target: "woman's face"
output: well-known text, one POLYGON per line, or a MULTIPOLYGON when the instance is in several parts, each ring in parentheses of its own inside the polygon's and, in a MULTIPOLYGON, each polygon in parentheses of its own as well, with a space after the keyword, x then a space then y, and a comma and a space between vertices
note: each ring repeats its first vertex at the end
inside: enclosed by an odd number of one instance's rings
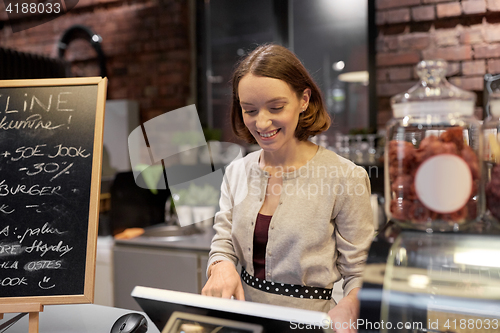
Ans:
POLYGON ((243 120, 246 126, 254 137, 261 148, 267 151, 277 151, 289 144, 298 141, 294 134, 297 126, 300 112, 306 109, 309 103, 310 89, 306 89, 300 99, 287 83, 281 80, 267 77, 255 76, 251 74, 247 74, 240 81, 238 88, 238 93, 243 115, 243 120))

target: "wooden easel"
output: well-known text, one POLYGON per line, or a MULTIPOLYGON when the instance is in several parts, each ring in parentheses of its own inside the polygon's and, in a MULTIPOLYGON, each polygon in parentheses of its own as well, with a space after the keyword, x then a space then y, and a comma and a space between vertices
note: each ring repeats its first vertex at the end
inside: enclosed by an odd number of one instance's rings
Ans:
MULTIPOLYGON (((35 90, 43 94, 55 94, 57 100, 57 94, 72 94, 66 91, 68 87, 73 87, 76 96, 80 94, 74 89, 87 88, 94 85, 97 89, 96 104, 85 105, 81 120, 90 127, 92 121, 94 125, 93 131, 84 132, 88 147, 93 147, 91 161, 87 168, 91 167, 90 183, 85 183, 86 191, 90 191, 89 203, 88 222, 83 217, 81 223, 88 223, 86 243, 86 248, 82 247, 78 250, 85 254, 85 262, 78 263, 84 273, 84 281, 83 288, 65 288, 65 293, 56 292, 51 295, 49 291, 40 296, 29 296, 37 293, 38 289, 26 290, 27 295, 23 294, 25 289, 18 289, 22 292, 13 292, 11 296, 2 294, 0 298, 0 320, 4 313, 29 313, 29 333, 39 333, 39 313, 44 311, 44 305, 93 303, 94 293, 97 242, 99 213, 99 197, 100 193, 104 120, 104 112, 106 97, 107 78, 95 77, 86 77, 84 78, 46 79, 26 80, 0 80, 0 90, 8 87, 9 91, 19 90, 19 97, 24 96, 23 92, 28 89, 34 98, 35 90)), ((34 259, 30 257, 22 261, 27 262, 34 259)), ((69 129, 71 116, 67 119, 69 129)), ((15 180, 17 173, 12 173, 15 180)), ((71 243, 71 240, 66 239, 66 243, 71 243)), ((54 144, 65 141, 61 139, 54 144)), ((65 124, 66 119, 60 123, 65 124)), ((44 277, 40 282, 46 281, 44 277)), ((72 118, 74 124, 76 118, 72 118)), ((16 259, 21 262, 21 258, 16 259)), ((69 110, 63 109, 57 111, 69 110)), ((52 288, 49 284, 47 287, 52 288)))
POLYGON ((39 333, 39 313, 44 311, 43 310, 44 305, 35 303, 30 303, 26 304, 6 304, 0 305, 0 319, 3 319, 3 313, 29 313, 29 333, 39 333))

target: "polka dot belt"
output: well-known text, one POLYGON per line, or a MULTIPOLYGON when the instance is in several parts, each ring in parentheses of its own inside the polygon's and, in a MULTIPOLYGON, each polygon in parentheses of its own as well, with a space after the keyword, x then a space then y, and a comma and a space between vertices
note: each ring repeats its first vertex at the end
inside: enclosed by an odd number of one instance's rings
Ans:
POLYGON ((251 287, 266 292, 277 295, 309 299, 318 299, 331 300, 333 289, 328 289, 324 288, 290 284, 266 281, 255 277, 251 275, 242 266, 241 275, 244 282, 251 287))

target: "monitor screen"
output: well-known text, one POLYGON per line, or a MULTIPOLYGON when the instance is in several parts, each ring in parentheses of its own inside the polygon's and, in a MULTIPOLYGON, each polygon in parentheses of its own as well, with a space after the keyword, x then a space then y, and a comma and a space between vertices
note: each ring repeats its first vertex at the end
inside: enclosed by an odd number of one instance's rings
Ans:
POLYGON ((329 317, 326 313, 272 305, 211 297, 196 294, 137 286, 132 292, 132 296, 161 332, 164 329, 171 316, 176 312, 206 316, 206 317, 224 319, 244 323, 261 325, 264 329, 262 333, 277 332, 284 333, 297 331, 315 333, 333 333, 329 317))
POLYGON ((263 329, 261 325, 245 323, 229 320, 198 315, 179 312, 174 312, 170 318, 162 332, 163 333, 185 333, 189 332, 204 333, 211 333, 215 332, 220 333, 263 333, 263 329))

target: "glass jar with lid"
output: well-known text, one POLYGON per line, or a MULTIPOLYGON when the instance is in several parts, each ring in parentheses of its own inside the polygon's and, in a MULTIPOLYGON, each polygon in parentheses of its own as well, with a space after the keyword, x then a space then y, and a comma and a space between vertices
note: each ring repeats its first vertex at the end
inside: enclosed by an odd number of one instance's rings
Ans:
POLYGON ((483 124, 485 155, 484 154, 485 168, 485 185, 486 205, 487 211, 485 215, 485 218, 500 221, 500 92, 494 92, 488 96, 489 112, 488 117, 484 120, 483 124))
POLYGON ((387 213, 394 221, 407 228, 431 231, 457 231, 477 219, 483 199, 480 190, 481 169, 479 163, 479 157, 482 150, 482 138, 480 124, 474 115, 475 94, 458 88, 446 80, 447 63, 443 60, 425 60, 416 65, 416 71, 421 81, 406 92, 391 97, 391 104, 394 117, 387 124, 385 159, 385 190, 387 213))

